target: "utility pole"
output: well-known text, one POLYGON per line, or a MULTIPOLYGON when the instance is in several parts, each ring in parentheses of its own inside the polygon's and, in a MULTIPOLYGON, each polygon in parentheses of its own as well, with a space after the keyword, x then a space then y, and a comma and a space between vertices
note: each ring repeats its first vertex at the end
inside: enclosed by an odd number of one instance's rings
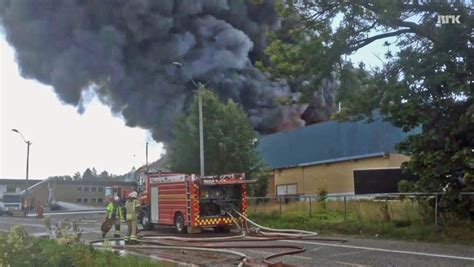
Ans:
MULTIPOLYGON (((202 100, 202 90, 204 86, 200 82, 199 84, 195 82, 193 78, 190 75, 189 79, 190 78, 194 86, 197 88, 199 113, 199 131, 200 153, 200 173, 201 177, 205 175, 204 155, 204 151, 203 130, 203 121, 202 100)), ((171 63, 179 67, 184 71, 184 67, 182 63, 178 62, 171 63)))
MULTIPOLYGON (((23 135, 20 131, 16 129, 12 129, 12 131, 17 133, 21 136, 23 140, 27 145, 27 153, 26 168, 26 172, 25 191, 25 195, 24 193, 25 198, 25 200, 28 194, 28 188, 29 170, 29 157, 30 145, 32 144, 31 141, 25 139, 23 135)), ((27 214, 27 210, 26 210, 25 211, 25 218, 27 214)), ((29 207, 25 207, 25 209, 27 209, 29 207)))
POLYGON ((148 172, 148 142, 146 142, 146 168, 148 172))
POLYGON ((203 131, 203 120, 202 101, 202 89, 203 85, 201 83, 198 88, 198 93, 199 113, 199 127, 200 147, 200 171, 201 177, 204 176, 204 150, 203 131))
POLYGON ((25 195, 27 195, 28 186, 29 172, 29 153, 30 149, 31 141, 27 141, 26 144, 27 142, 27 153, 26 170, 26 184, 25 195))

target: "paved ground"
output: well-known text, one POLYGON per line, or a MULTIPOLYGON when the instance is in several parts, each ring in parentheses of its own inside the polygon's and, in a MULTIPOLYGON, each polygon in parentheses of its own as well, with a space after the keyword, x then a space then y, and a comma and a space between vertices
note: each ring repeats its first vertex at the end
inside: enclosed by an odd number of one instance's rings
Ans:
MULTIPOLYGON (((307 249, 304 253, 290 256, 284 256, 282 260, 286 263, 307 266, 457 266, 474 266, 474 247, 468 246, 438 244, 415 242, 349 238, 347 243, 319 241, 293 240, 266 242, 258 242, 259 244, 276 245, 292 245, 303 246, 307 249)), ((79 224, 83 232, 82 238, 87 241, 101 238, 100 227, 104 214, 99 211, 82 211, 81 213, 73 214, 66 212, 50 214, 53 223, 75 221, 79 224)), ((159 258, 170 259, 174 261, 184 262, 211 266, 222 263, 222 256, 210 253, 203 253, 162 250, 154 250, 136 251, 159 258)), ((31 234, 38 235, 47 235, 47 231, 43 224, 42 219, 6 217, 2 216, 0 220, 0 231, 7 231, 11 227, 18 224, 24 225, 31 234)), ((280 250, 276 249, 231 249, 244 253, 253 259, 261 259, 280 250)), ((161 230, 146 233, 155 234, 170 234, 170 230, 161 230)), ((122 233, 125 233, 126 226, 122 223, 122 233)), ((233 243, 221 243, 225 246, 233 243)), ((206 237, 213 233, 205 233, 206 237)), ((112 230, 108 235, 113 235, 112 230)), ((227 257, 232 260, 232 255, 227 257)), ((245 243, 249 245, 250 241, 245 243)))

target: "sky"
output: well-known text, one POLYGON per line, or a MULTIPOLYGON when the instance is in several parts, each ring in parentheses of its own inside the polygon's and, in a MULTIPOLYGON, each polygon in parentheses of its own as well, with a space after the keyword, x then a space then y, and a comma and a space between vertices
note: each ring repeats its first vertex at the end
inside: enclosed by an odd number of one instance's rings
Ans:
MULTIPOLYGON (((26 170, 26 145, 19 134, 15 133, 11 129, 19 129, 26 139, 31 141, 29 175, 29 179, 44 179, 51 176, 66 175, 72 175, 76 172, 83 173, 85 169, 95 167, 98 172, 105 170, 110 173, 120 175, 145 164, 145 145, 149 141, 149 162, 155 161, 165 153, 163 144, 154 142, 148 130, 127 127, 121 117, 111 113, 109 108, 101 103, 93 94, 83 114, 79 114, 76 107, 62 104, 55 94, 52 87, 33 80, 28 80, 21 77, 16 63, 14 50, 6 41, 0 28, 0 146, 1 150, 0 159, 0 178, 24 179, 26 170)), ((356 63, 363 61, 369 69, 378 66, 382 65, 383 54, 388 50, 382 45, 384 40, 379 40, 365 47, 347 58, 356 63)))
POLYGON ((21 77, 16 63, 13 49, 6 41, 4 35, 0 32, 0 146, 1 150, 0 159, 0 178, 25 179, 26 171, 26 154, 27 146, 19 135, 10 129, 18 129, 26 139, 31 141, 29 175, 29 179, 43 179, 50 176, 65 175, 72 175, 78 171, 83 173, 85 169, 95 167, 99 173, 104 170, 117 175, 126 173, 132 169, 144 165, 146 161, 146 142, 149 142, 149 162, 159 159, 164 151, 163 145, 152 140, 150 133, 145 129, 127 127, 121 118, 112 114, 109 108, 101 104, 95 96, 91 99, 82 115, 78 113, 75 107, 62 104, 55 94, 52 87, 33 80, 27 80, 21 77))

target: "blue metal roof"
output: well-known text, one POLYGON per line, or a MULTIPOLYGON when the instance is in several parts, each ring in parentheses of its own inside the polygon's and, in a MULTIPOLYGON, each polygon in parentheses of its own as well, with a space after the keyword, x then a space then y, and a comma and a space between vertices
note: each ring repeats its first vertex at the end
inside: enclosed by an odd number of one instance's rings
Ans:
POLYGON ((329 121, 300 128, 292 131, 276 133, 260 137, 258 148, 267 164, 274 169, 279 168, 315 162, 329 162, 344 158, 362 157, 377 154, 391 153, 395 152, 395 145, 404 139, 410 133, 406 133, 401 129, 393 126, 389 123, 378 119, 373 122, 369 123, 365 121, 353 122, 347 122, 329 121))

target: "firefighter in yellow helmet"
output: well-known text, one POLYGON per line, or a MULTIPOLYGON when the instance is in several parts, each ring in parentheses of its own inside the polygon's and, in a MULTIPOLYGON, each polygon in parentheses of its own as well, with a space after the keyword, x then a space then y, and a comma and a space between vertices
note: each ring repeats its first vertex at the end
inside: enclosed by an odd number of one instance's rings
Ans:
POLYGON ((126 221, 128 229, 127 235, 125 237, 125 242, 129 244, 136 244, 137 242, 137 238, 136 234, 137 230, 137 222, 138 216, 140 209, 140 204, 138 200, 137 199, 137 192, 134 191, 129 194, 129 197, 125 205, 126 213, 126 221))

